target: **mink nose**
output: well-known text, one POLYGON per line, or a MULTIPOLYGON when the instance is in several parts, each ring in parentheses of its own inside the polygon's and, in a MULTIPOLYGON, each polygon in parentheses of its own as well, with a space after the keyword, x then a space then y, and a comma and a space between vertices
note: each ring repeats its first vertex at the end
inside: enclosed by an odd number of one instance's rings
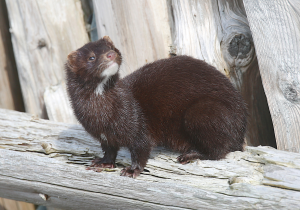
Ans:
POLYGON ((116 53, 114 51, 110 51, 112 52, 109 52, 106 56, 108 59, 112 61, 113 60, 116 58, 116 53))

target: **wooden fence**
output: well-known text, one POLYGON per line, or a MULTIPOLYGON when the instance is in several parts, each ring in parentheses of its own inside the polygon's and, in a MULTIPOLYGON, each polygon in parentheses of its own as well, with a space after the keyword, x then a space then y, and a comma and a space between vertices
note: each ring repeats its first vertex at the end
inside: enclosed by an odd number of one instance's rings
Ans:
MULTIPOLYGON (((246 141, 248 145, 255 146, 261 145, 270 146, 281 150, 300 153, 300 7, 299 0, 130 0, 84 0, 44 1, 0 0, 0 108, 24 111, 38 117, 58 122, 77 123, 69 104, 65 88, 64 65, 68 53, 78 48, 89 41, 89 31, 91 27, 91 21, 87 22, 91 13, 95 16, 98 36, 109 35, 124 56, 122 68, 122 76, 132 72, 144 64, 171 55, 188 55, 204 60, 226 75, 240 92, 248 104, 249 112, 249 120, 246 141)), ((7 138, 0 135, 0 141, 7 138)), ((12 147, 2 146, 10 151, 12 147)), ((22 197, 10 197, 18 199, 22 197)))
MULTIPOLYGON (((224 73, 241 92, 249 107, 249 124, 246 138, 248 145, 268 145, 282 150, 300 152, 299 113, 299 49, 299 7, 295 0, 262 1, 223 0, 213 1, 209 0, 199 1, 173 0, 126 0, 122 1, 108 0, 94 1, 94 9, 99 37, 109 35, 124 55, 124 62, 122 68, 122 76, 126 75, 146 63, 162 58, 168 57, 170 52, 177 55, 186 54, 206 61, 224 73)), ((63 67, 67 54, 88 42, 88 36, 82 16, 81 1, 67 0, 61 4, 57 1, 46 2, 38 1, 7 1, 8 17, 1 13, 2 43, 1 64, 1 107, 18 110, 22 110, 24 100, 26 112, 35 114, 42 118, 65 122, 76 122, 68 103, 64 85, 64 72, 63 67), (10 27, 5 19, 9 17, 10 27), (12 41, 13 51, 11 48, 10 37, 12 41), (23 96, 23 102, 20 90, 20 85, 23 96), (18 84, 18 75, 20 80, 18 84)))

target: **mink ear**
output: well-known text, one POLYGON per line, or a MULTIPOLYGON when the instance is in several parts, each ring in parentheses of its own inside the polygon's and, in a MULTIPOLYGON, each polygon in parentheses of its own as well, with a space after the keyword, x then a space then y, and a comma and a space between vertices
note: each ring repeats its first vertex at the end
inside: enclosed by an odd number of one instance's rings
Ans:
POLYGON ((66 57, 68 58, 68 62, 67 62, 72 71, 74 71, 75 73, 76 69, 74 68, 76 61, 77 55, 77 51, 73 51, 66 57))
POLYGON ((114 45, 112 41, 109 36, 104 36, 103 39, 108 42, 112 44, 113 45, 114 45))

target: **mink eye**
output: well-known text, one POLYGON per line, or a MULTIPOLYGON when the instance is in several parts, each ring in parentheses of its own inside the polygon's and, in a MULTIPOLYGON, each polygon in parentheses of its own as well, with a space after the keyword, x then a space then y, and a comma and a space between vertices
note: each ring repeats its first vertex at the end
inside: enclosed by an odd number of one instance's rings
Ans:
POLYGON ((94 60, 96 58, 93 56, 88 58, 90 59, 88 60, 94 60))

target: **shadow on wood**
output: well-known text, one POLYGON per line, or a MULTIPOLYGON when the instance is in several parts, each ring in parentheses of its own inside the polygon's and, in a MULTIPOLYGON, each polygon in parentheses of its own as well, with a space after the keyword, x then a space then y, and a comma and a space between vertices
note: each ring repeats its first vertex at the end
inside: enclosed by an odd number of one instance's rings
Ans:
POLYGON ((0 3, 0 107, 2 108, 15 110, 20 111, 24 111, 24 105, 22 97, 21 89, 20 87, 18 74, 12 47, 10 31, 9 30, 9 24, 7 10, 5 1, 1 0, 0 3))

